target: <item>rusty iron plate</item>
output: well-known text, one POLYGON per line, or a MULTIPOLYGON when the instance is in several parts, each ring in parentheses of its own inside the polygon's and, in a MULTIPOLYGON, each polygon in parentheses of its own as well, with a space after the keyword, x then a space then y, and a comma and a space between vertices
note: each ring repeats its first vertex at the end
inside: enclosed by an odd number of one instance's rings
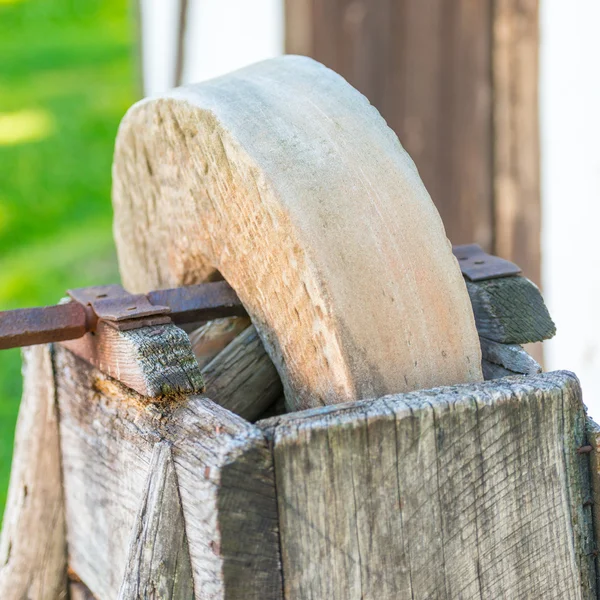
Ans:
POLYGON ((118 322, 170 313, 170 307, 151 304, 146 295, 140 294, 131 294, 117 284, 112 285, 96 286, 68 290, 67 292, 71 298, 84 305, 90 305, 99 319, 118 322))
POLYGON ((489 255, 477 244, 453 246, 453 253, 458 260, 463 276, 474 282, 491 279, 519 275, 522 271, 517 265, 509 261, 496 256, 489 255))

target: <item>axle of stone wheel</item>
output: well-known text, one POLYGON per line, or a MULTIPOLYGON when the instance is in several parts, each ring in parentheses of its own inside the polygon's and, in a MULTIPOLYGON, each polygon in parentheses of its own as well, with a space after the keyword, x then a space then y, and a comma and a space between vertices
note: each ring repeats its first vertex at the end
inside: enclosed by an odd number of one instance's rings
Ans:
MULTIPOLYGON (((99 319, 118 330, 129 330, 151 325, 172 323, 180 325, 233 316, 243 316, 247 314, 238 296, 227 282, 220 281, 149 292, 145 294, 131 294, 118 285, 95 286, 68 290, 70 301, 53 306, 21 309, 0 312, 0 350, 31 345, 77 339, 89 332, 95 331, 99 319)), ((459 262, 463 276, 472 281, 515 275, 521 270, 511 262, 487 254, 476 244, 454 246, 453 252, 459 262)))

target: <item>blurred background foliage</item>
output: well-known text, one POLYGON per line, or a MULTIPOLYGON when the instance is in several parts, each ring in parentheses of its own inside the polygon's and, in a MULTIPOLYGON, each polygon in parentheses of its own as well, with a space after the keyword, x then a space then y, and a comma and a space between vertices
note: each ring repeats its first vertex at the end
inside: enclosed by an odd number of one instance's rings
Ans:
MULTIPOLYGON (((133 35, 127 0, 0 0, 0 310, 56 303, 68 288, 119 281, 111 232, 110 188, 112 151, 119 120, 138 95, 132 50, 133 35)), ((5 504, 12 453, 14 430, 21 390, 19 350, 0 352, 0 517, 5 504)))

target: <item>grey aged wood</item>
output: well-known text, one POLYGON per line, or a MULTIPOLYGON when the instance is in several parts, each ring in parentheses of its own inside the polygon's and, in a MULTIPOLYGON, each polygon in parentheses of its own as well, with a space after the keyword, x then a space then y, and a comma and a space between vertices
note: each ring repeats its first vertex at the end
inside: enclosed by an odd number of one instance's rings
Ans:
POLYGON ((160 442, 155 445, 148 475, 147 485, 131 536, 127 566, 119 595, 119 600, 129 600, 137 598, 150 598, 158 600, 190 600, 194 598, 192 571, 184 520, 170 444, 166 442, 160 442))
POLYGON ((180 396, 153 403, 98 371, 60 346, 56 351, 57 383, 69 553, 69 564, 99 600, 112 600, 118 596, 128 558, 129 539, 144 494, 154 446, 157 442, 170 441, 185 521, 195 588, 199 597, 209 599, 278 600, 282 594, 279 566, 277 517, 271 453, 259 429, 204 397, 195 395, 180 396))
MULTIPOLYGON (((600 426, 589 417, 587 422, 588 432, 588 437, 586 446, 590 446, 589 450, 591 475, 591 482, 592 494, 590 499, 592 503, 591 506, 593 517, 594 527, 596 534, 596 551, 600 550, 598 541, 598 537, 600 530, 600 426)), ((597 590, 600 590, 600 554, 596 553, 596 567, 597 583, 596 581, 597 590)), ((589 448, 583 447, 582 450, 586 451, 589 448)))
POLYGON ((590 494, 588 457, 576 451, 585 441, 585 416, 578 380, 568 372, 556 373, 435 389, 290 414, 259 423, 272 440, 280 521, 285 599, 364 600, 430 598, 538 598, 562 600, 566 598, 596 598, 590 494))
POLYGON ((100 320, 95 334, 89 333, 80 339, 62 342, 63 346, 142 395, 151 398, 183 393, 201 393, 204 388, 203 380, 188 337, 184 331, 174 325, 158 325, 126 331, 118 331, 100 320))
POLYGON ((521 346, 513 344, 504 344, 492 341, 485 338, 480 338, 482 353, 482 358, 486 361, 495 365, 503 367, 515 374, 519 374, 534 375, 542 372, 542 368, 521 346))
POLYGON ((482 359, 482 371, 484 376, 484 380, 487 381, 503 378, 504 377, 516 375, 513 371, 507 369, 501 365, 482 359))
POLYGON ((214 402, 251 421, 257 418, 283 394, 281 380, 272 362, 266 352, 254 326, 250 326, 238 336, 202 370, 207 394, 214 402))
POLYGON ((64 508, 59 449, 59 432, 55 402, 54 379, 50 345, 28 347, 23 352, 24 388, 17 425, 9 490, 0 539, 0 599, 7 600, 41 599, 67 600, 67 557, 64 508))
POLYGON ((549 339, 555 335, 556 328, 549 314, 539 290, 531 281, 524 277, 517 276, 474 282, 466 281, 467 289, 470 297, 479 336, 495 341, 508 344, 522 344, 549 339))

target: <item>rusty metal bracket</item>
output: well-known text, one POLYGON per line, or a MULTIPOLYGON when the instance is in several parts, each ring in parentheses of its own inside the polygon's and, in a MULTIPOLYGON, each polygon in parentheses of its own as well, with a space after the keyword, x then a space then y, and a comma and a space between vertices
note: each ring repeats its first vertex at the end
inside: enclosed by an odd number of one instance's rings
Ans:
POLYGON ((77 339, 89 332, 94 332, 103 323, 118 331, 126 331, 143 327, 170 323, 179 324, 200 322, 231 316, 243 316, 247 314, 236 293, 225 281, 221 281, 170 289, 153 291, 148 294, 131 294, 118 285, 95 286, 69 290, 70 302, 53 306, 0 312, 0 349, 77 339))
POLYGON ((72 299, 85 307, 90 307, 96 322, 91 322, 90 326, 93 330, 100 319, 116 329, 123 331, 146 326, 170 323, 171 319, 168 315, 171 311, 170 307, 151 303, 146 295, 129 293, 121 286, 117 284, 97 286, 67 290, 68 294, 72 299))
POLYGON ((477 244, 453 246, 453 252, 459 263, 463 276, 473 282, 517 275, 521 274, 521 269, 515 264, 499 257, 488 254, 477 244))

